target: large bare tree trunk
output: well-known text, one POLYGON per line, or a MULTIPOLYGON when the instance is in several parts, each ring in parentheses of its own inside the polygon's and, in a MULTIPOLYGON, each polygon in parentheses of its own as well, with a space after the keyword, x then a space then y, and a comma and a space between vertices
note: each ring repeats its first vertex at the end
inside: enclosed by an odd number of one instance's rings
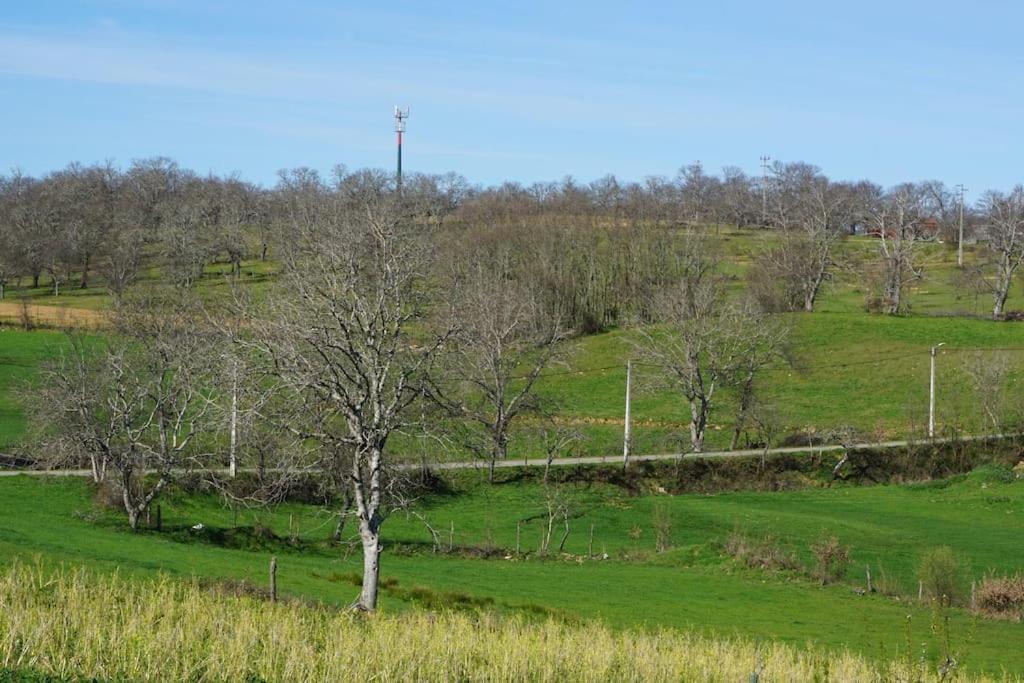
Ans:
POLYGON ((998 319, 1002 317, 1012 282, 1013 273, 1013 269, 1007 256, 1003 255, 1000 260, 996 279, 996 285, 993 291, 993 318, 998 319))
POLYGON ((710 409, 709 401, 701 397, 690 399, 690 405, 691 419, 690 423, 691 443, 693 451, 698 453, 703 451, 708 414, 710 409))
POLYGON ((360 534, 362 542, 364 562, 361 593, 356 609, 373 612, 376 608, 378 594, 380 563, 380 545, 379 530, 360 520, 360 534))
POLYGON ((353 492, 358 514, 360 538, 362 542, 364 565, 361 594, 355 608, 362 611, 375 611, 379 584, 380 558, 380 530, 383 519, 381 513, 381 469, 383 446, 375 446, 363 458, 358 455, 353 460, 353 492))

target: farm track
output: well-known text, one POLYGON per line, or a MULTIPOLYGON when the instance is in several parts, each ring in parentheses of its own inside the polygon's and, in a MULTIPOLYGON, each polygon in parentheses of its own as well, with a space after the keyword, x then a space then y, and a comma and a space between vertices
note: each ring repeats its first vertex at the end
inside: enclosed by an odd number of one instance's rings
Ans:
POLYGON ((31 304, 24 306, 20 303, 10 302, 0 302, 0 321, 22 324, 26 311, 32 325, 51 328, 66 328, 97 329, 109 325, 109 318, 103 311, 61 306, 46 306, 31 304))

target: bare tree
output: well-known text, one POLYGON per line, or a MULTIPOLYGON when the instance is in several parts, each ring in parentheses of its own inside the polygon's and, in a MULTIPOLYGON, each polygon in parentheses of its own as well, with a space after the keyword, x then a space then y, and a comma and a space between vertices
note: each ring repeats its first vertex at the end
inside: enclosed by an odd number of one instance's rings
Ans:
POLYGON ((911 279, 922 277, 922 269, 918 261, 919 243, 934 238, 934 233, 929 232, 926 225, 925 200, 923 189, 912 184, 904 184, 894 188, 885 195, 872 212, 872 229, 879 238, 882 276, 879 304, 882 311, 892 315, 904 312, 907 308, 906 291, 911 279))
POLYGON ((139 229, 129 225, 121 224, 111 234, 98 267, 105 280, 107 288, 116 298, 120 298, 137 279, 143 264, 145 245, 144 233, 139 229))
POLYGON ((111 469, 116 473, 116 484, 132 529, 136 529, 142 516, 180 469, 190 467, 201 459, 199 440, 210 405, 204 380, 208 342, 188 308, 159 297, 148 296, 130 301, 122 301, 114 316, 120 336, 87 343, 73 337, 69 352, 44 372, 42 391, 43 401, 36 403, 36 418, 52 421, 57 453, 88 460, 96 481, 103 481, 111 469))
POLYGON ((433 396, 454 415, 477 424, 488 435, 479 447, 471 441, 469 445, 487 458, 492 481, 496 462, 507 457, 511 424, 524 412, 535 408, 535 386, 543 371, 554 359, 559 343, 566 335, 559 309, 547 307, 534 287, 521 279, 524 271, 514 263, 519 257, 511 246, 492 241, 488 244, 477 240, 454 256, 451 291, 452 308, 456 330, 447 347, 445 381, 434 388, 433 396))
POLYGON ((216 226, 220 223, 224 207, 217 180, 213 178, 201 179, 193 176, 183 180, 173 202, 165 202, 161 217, 161 247, 163 266, 167 277, 177 288, 188 289, 202 277, 206 265, 212 260, 215 250, 216 226))
POLYGON ((752 395, 754 377, 767 360, 779 351, 774 346, 779 336, 774 333, 760 334, 767 322, 747 305, 731 303, 725 299, 724 282, 717 270, 717 258, 706 245, 704 240, 690 232, 681 246, 679 256, 681 263, 679 280, 660 294, 657 303, 661 327, 640 329, 638 350, 648 362, 660 368, 660 379, 679 392, 688 401, 691 447, 696 453, 703 450, 708 421, 718 392, 725 386, 745 386, 752 395))
POLYGON ((416 337, 427 315, 429 300, 425 280, 430 264, 430 235, 389 189, 367 181, 361 192, 349 185, 342 196, 324 193, 318 182, 286 198, 291 241, 283 253, 284 269, 281 285, 258 332, 258 346, 267 353, 281 382, 298 398, 322 416, 316 429, 305 435, 323 445, 321 453, 330 468, 341 452, 351 458, 348 480, 356 510, 364 557, 363 586, 356 607, 363 610, 376 609, 381 550, 380 531, 388 510, 386 497, 391 455, 387 444, 394 433, 415 421, 409 406, 420 396, 427 372, 448 334, 416 337))
POLYGON ((988 245, 995 271, 995 280, 992 286, 993 308, 993 318, 998 319, 1002 316, 1015 273, 1024 261, 1024 186, 1018 185, 1008 194, 992 191, 985 194, 982 200, 988 237, 988 245))
POLYGON ((565 457, 576 449, 582 441, 586 438, 580 430, 570 425, 559 424, 549 418, 536 431, 538 440, 542 447, 546 459, 543 477, 543 483, 547 484, 552 464, 556 457, 565 457))
POLYGON ((788 329, 776 320, 757 310, 750 302, 741 302, 737 308, 746 327, 745 337, 735 360, 735 374, 731 382, 737 394, 737 413, 735 418, 730 448, 737 448, 740 436, 748 421, 752 421, 758 427, 765 426, 758 422, 755 380, 764 368, 774 361, 782 359, 788 335, 788 329))
POLYGON ((7 285, 19 274, 17 233, 14 224, 14 215, 18 201, 17 188, 13 179, 0 175, 0 302, 5 298, 7 285))
POLYGON ((1005 428, 1008 421, 1011 405, 1014 395, 1007 391, 1007 384, 1011 367, 1005 352, 993 351, 985 353, 979 351, 967 356, 962 367, 976 398, 984 419, 996 434, 1005 428))
POLYGON ((831 278, 836 242, 846 235, 853 220, 854 193, 849 186, 830 182, 817 167, 802 163, 784 164, 777 161, 773 168, 771 216, 773 224, 781 230, 781 244, 759 257, 762 280, 769 284, 774 297, 773 307, 777 310, 797 310, 812 311, 824 284, 831 278))

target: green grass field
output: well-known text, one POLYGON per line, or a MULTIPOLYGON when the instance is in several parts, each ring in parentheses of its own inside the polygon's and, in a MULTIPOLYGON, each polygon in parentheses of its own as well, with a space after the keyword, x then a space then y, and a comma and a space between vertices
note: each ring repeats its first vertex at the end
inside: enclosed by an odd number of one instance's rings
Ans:
MULTIPOLYGON (((850 650, 876 661, 923 653, 937 661, 940 637, 933 608, 916 602, 918 565, 923 554, 941 545, 951 546, 964 565, 964 584, 987 574, 1020 571, 1019 543, 1024 513, 1024 483, 989 468, 946 481, 903 486, 813 488, 775 493, 745 492, 714 495, 629 495, 609 484, 563 486, 571 526, 563 555, 537 558, 545 511, 544 490, 531 478, 504 471, 505 483, 487 487, 469 473, 455 477, 451 493, 425 496, 413 507, 419 516, 396 512, 385 525, 383 609, 388 612, 455 606, 511 614, 601 621, 613 629, 644 630, 661 627, 850 650), (775 538, 774 544, 811 566, 810 546, 826 531, 852 547, 851 567, 841 583, 821 588, 804 570, 766 572, 744 568, 722 550, 729 534, 775 538), (867 565, 900 596, 858 595, 867 565), (654 511, 672 520, 671 549, 655 552, 654 511), (438 531, 442 550, 436 554, 424 518, 438 531), (523 555, 514 554, 517 535, 523 555)), ((927 405, 928 348, 944 341, 938 361, 938 418, 940 429, 989 430, 962 367, 978 351, 1007 359, 1008 418, 1020 417, 1020 383, 1024 375, 1024 327, 985 319, 988 300, 966 295, 956 287, 954 256, 945 245, 929 245, 926 275, 911 291, 912 315, 893 317, 865 314, 863 286, 852 272, 840 271, 815 313, 784 316, 791 328, 791 364, 777 364, 759 379, 760 397, 779 415, 779 440, 788 435, 853 425, 866 439, 922 434, 927 405)), ((37 558, 49 567, 65 564, 144 579, 159 574, 264 583, 270 555, 279 556, 281 589, 287 595, 344 606, 354 599, 361 562, 359 544, 329 545, 337 511, 309 505, 285 504, 271 510, 228 509, 218 497, 174 493, 161 502, 165 531, 130 534, 119 511, 101 509, 84 480, 0 478, 0 562, 37 558)), ((580 453, 607 455, 621 452, 625 360, 637 354, 629 330, 613 330, 569 341, 563 361, 538 383, 540 395, 561 422, 577 425, 585 436, 580 453)), ((23 402, 44 363, 67 343, 59 331, 0 329, 0 453, 17 448, 27 431, 23 402)), ((1019 623, 980 619, 956 608, 951 613, 952 643, 967 671, 1024 673, 1024 634, 1019 623)), ((639 368, 634 393, 634 452, 659 452, 684 448, 687 407, 677 395, 654 387, 651 368, 639 368)), ((742 279, 753 253, 772 239, 760 233, 721 231, 729 274, 742 279)), ((67 289, 53 298, 45 283, 29 293, 36 304, 103 310, 111 301, 101 288, 67 289)), ((722 392, 712 416, 708 447, 728 445, 735 397, 722 392)), ((517 428, 511 457, 536 456, 535 420, 527 417, 517 428)), ((273 263, 247 263, 243 269, 248 287, 265 292, 273 279, 273 263)), ((220 264, 198 285, 203 297, 214 301, 228 289, 220 264)), ((841 247, 848 260, 869 255, 876 243, 857 237, 841 247)), ((392 443, 406 454, 419 454, 420 443, 397 437, 392 443)), ((1015 285, 1009 308, 1024 307, 1024 292, 1015 285)), ((465 452, 431 452, 438 459, 465 459, 465 452)), ((560 521, 553 531, 556 546, 564 530, 560 521)))
MULTIPOLYGON (((441 533, 442 553, 432 553, 429 533, 420 519, 399 512, 385 524, 383 609, 391 611, 450 603, 485 604, 499 612, 556 615, 600 620, 615 628, 672 627, 719 635, 737 635, 852 650, 870 658, 887 659, 906 652, 908 616, 911 646, 937 656, 933 609, 916 603, 916 567, 923 552, 940 545, 950 545, 968 567, 963 579, 1019 569, 1019 534, 1024 514, 1024 484, 991 467, 948 481, 906 486, 848 487, 769 493, 629 497, 607 485, 591 484, 566 488, 571 522, 564 555, 543 559, 512 556, 518 522, 522 550, 536 550, 543 525, 544 496, 539 485, 514 480, 491 487, 464 474, 451 493, 424 498, 414 508, 441 533), (808 548, 825 529, 852 547, 852 565, 842 583, 822 588, 800 572, 771 573, 742 568, 724 555, 720 545, 735 529, 754 536, 770 533, 809 565, 808 548), (857 595, 866 564, 891 575, 901 588, 902 598, 857 595), (654 553, 653 507, 666 506, 672 521, 672 549, 654 553), (445 553, 450 528, 455 528, 454 545, 474 552, 445 553), (593 524, 595 555, 608 554, 607 560, 586 559, 593 524), (503 550, 485 558, 472 556, 491 546, 503 550)), ((141 577, 164 571, 173 575, 241 579, 262 585, 271 553, 279 556, 281 589, 287 594, 344 605, 358 593, 351 576, 361 567, 358 545, 328 546, 335 519, 333 510, 291 503, 269 511, 230 510, 217 497, 173 495, 162 503, 164 531, 130 534, 119 514, 98 509, 85 481, 19 477, 0 480, 0 559, 37 558, 49 565, 66 563, 141 577), (258 523, 279 540, 241 531, 258 523)), ((954 646, 969 670, 1024 672, 1024 650, 1009 645, 1024 638, 1020 623, 976 619, 955 608, 951 620, 954 646)))

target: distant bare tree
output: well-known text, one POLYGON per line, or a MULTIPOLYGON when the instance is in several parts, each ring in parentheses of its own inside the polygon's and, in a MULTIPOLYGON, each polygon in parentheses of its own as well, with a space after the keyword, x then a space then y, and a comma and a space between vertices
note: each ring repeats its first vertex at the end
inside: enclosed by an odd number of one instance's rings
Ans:
POLYGON ((19 274, 18 252, 19 248, 13 215, 18 201, 17 190, 11 178, 0 175, 0 302, 5 298, 7 285, 19 274))
POLYGON ((1002 317, 1014 275, 1024 261, 1024 186, 1017 185, 1011 193, 989 192, 984 195, 982 202, 989 241, 988 245, 995 271, 995 280, 992 285, 993 309, 992 316, 996 319, 1002 317))
POLYGON ((1011 368, 1006 352, 993 351, 985 353, 978 351, 965 358, 962 369, 970 384, 985 420, 995 433, 1001 432, 1007 426, 1013 396, 1007 386, 1011 368))
POLYGON ((682 168, 679 172, 678 181, 683 213, 683 220, 693 225, 698 225, 707 221, 712 215, 712 207, 718 187, 718 179, 707 175, 699 161, 682 168))
POLYGON ((725 297, 724 281, 717 270, 717 258, 705 245, 704 241, 691 232, 679 251, 683 265, 678 281, 658 295, 659 327, 640 330, 639 351, 649 363, 659 366, 661 379, 684 396, 689 406, 691 448, 696 452, 702 451, 713 405, 719 391, 725 386, 744 387, 752 394, 754 378, 767 359, 778 351, 774 347, 777 337, 774 333, 762 335, 766 320, 754 312, 750 306, 728 302, 725 297))
POLYGON ((834 245, 848 233, 854 211, 854 194, 848 186, 830 182, 817 167, 802 163, 783 164, 777 161, 773 168, 771 214, 772 223, 781 230, 781 244, 769 250, 759 257, 759 277, 766 288, 759 298, 775 310, 796 310, 813 311, 822 287, 831 277, 834 264, 834 245))
POLYGON ((919 243, 934 239, 934 234, 927 231, 925 223, 926 216, 923 189, 912 184, 904 184, 891 189, 881 200, 872 213, 871 226, 879 238, 882 275, 880 305, 882 311, 892 315, 904 312, 907 308, 906 291, 911 279, 922 277, 922 269, 918 261, 919 243))
POLYGON ((558 309, 547 307, 534 286, 522 280, 523 270, 514 263, 520 256, 508 244, 474 241, 454 257, 450 297, 456 330, 447 346, 445 383, 435 387, 434 395, 453 415, 476 423, 488 436, 478 449, 487 458, 492 481, 496 462, 505 459, 511 437, 510 426, 522 413, 535 407, 535 386, 543 370, 551 364, 559 344, 567 332, 558 309))
POLYGON ((160 236, 163 267, 168 280, 180 289, 188 289, 202 277, 205 266, 212 260, 215 250, 216 227, 220 222, 224 207, 216 180, 193 178, 183 182, 175 200, 164 205, 161 220, 160 236))
POLYGON ((753 181, 740 169, 736 167, 726 167, 723 171, 723 176, 717 198, 717 203, 718 220, 739 227, 743 227, 756 224, 760 215, 759 201, 755 194, 753 181))
POLYGON ((737 448, 742 431, 750 421, 763 430, 769 426, 762 418, 768 417, 766 408, 763 415, 757 415, 756 387, 755 380, 768 365, 783 358, 783 353, 788 337, 788 329, 776 319, 759 311, 749 302, 745 301, 735 305, 746 328, 744 339, 738 350, 735 360, 735 375, 730 382, 737 394, 737 413, 735 418, 730 448, 737 448))

